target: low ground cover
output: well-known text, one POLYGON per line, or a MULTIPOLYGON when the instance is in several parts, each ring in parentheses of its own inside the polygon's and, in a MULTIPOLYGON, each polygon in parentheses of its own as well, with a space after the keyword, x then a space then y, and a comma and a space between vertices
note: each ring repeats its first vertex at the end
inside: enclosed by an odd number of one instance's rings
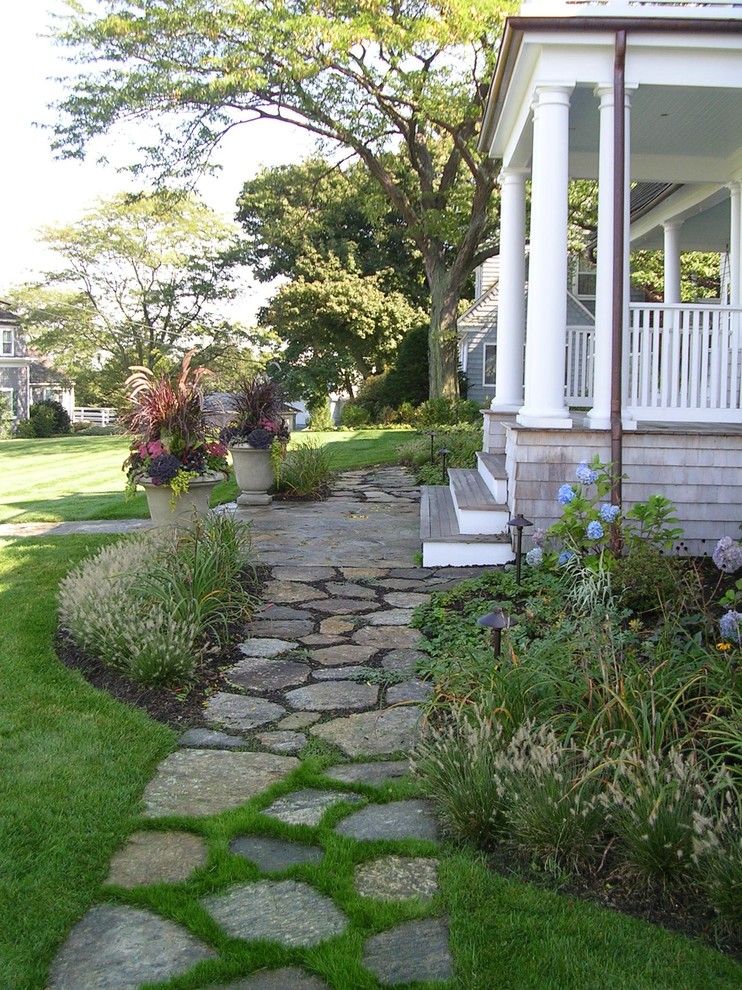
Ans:
POLYGON ((482 449, 482 434, 481 427, 464 424, 460 424, 456 426, 432 427, 417 433, 408 439, 399 449, 399 463, 411 468, 420 484, 436 485, 448 483, 443 477, 440 450, 446 449, 446 466, 452 468, 474 468, 476 464, 476 453, 482 449))

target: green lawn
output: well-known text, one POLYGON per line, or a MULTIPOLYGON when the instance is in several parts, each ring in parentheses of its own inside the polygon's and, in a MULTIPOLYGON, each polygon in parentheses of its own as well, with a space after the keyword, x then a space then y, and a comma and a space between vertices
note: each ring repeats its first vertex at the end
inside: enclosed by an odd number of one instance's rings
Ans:
MULTIPOLYGON (((19 522, 135 518, 146 518, 148 514, 144 494, 140 491, 132 500, 124 497, 125 478, 120 468, 129 446, 126 438, 117 436, 89 437, 70 436, 45 440, 12 440, 0 442, 0 522, 19 522)), ((291 445, 297 445, 313 439, 328 446, 336 470, 346 470, 395 461, 397 446, 410 436, 410 431, 370 429, 357 431, 321 433, 294 433, 291 445)), ((214 504, 234 499, 237 487, 231 479, 216 487, 214 504)))
MULTIPOLYGON (((315 743, 293 775, 241 808, 212 818, 168 819, 162 826, 182 827, 205 836, 210 851, 207 865, 178 887, 153 886, 136 890, 102 889, 110 856, 129 831, 158 824, 135 819, 137 802, 155 765, 173 746, 173 733, 93 689, 58 662, 52 649, 56 585, 69 566, 105 541, 104 537, 67 537, 0 542, 0 593, 4 610, 0 653, 0 990, 43 990, 52 954, 76 919, 100 896, 149 907, 187 927, 220 951, 219 959, 202 964, 192 975, 168 984, 168 990, 201 990, 208 984, 226 983, 258 966, 298 963, 323 976, 334 990, 378 990, 378 985, 361 964, 364 939, 407 918, 443 912, 449 916, 458 990, 581 990, 607 986, 620 990, 728 990, 740 986, 740 968, 709 948, 622 915, 492 875, 475 855, 442 849, 441 894, 433 903, 377 903, 358 897, 352 883, 356 864, 386 852, 429 855, 437 851, 426 842, 361 843, 339 836, 332 828, 345 809, 336 806, 317 828, 286 826, 258 814, 276 795, 298 787, 344 788, 322 776, 323 767, 338 758, 315 743), (228 853, 229 838, 248 829, 322 844, 328 854, 320 864, 295 868, 288 874, 311 883, 339 903, 351 922, 345 933, 310 950, 289 950, 268 942, 249 944, 227 938, 199 905, 198 898, 237 881, 258 878, 254 866, 228 853)), ((415 795, 415 783, 399 781, 378 792, 365 788, 368 797, 382 801, 415 795)))

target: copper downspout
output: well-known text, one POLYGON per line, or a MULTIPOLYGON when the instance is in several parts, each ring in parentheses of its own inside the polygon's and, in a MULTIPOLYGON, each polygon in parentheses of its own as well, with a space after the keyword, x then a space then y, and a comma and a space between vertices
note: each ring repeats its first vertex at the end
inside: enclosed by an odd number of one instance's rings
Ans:
POLYGON ((625 68, 627 33, 625 29, 620 29, 615 34, 613 115, 614 121, 613 196, 613 240, 612 351, 610 419, 612 477, 611 500, 614 505, 621 505, 622 499, 623 454, 622 407, 622 387, 625 286, 625 213, 626 149, 625 68))

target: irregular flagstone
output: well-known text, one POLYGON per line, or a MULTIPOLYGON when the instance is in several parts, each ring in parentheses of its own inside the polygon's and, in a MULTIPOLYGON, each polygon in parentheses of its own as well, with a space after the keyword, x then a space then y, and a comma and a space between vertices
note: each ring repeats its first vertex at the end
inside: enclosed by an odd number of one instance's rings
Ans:
POLYGON ((398 627, 392 626, 365 626, 352 634, 352 640, 359 645, 373 647, 377 650, 385 649, 402 649, 414 647, 423 636, 419 630, 402 626, 398 627))
POLYGON ((242 737, 204 728, 192 728, 183 733, 178 742, 180 746, 196 748, 207 748, 222 749, 241 748, 246 746, 246 741, 242 737))
POLYGON ((384 600, 390 605, 405 609, 413 609, 419 606, 427 603, 430 599, 430 594, 416 592, 398 591, 386 594, 384 600))
POLYGON ((205 718, 209 721, 230 729, 249 730, 274 721, 287 712, 282 706, 258 697, 251 697, 223 692, 218 692, 208 700, 205 710, 205 718))
POLYGON ((334 780, 348 784, 358 783, 375 786, 403 777, 410 772, 410 764, 408 760, 398 760, 396 761, 382 761, 336 765, 325 770, 324 774, 334 780))
POLYGON ((339 616, 333 616, 322 620, 319 627, 322 634, 329 636, 343 635, 353 631, 356 623, 353 619, 339 616))
POLYGON ((325 585, 325 589, 333 596, 375 600, 376 597, 375 592, 372 588, 350 582, 330 582, 325 585))
POLYGON ((282 581, 305 583, 331 580, 336 577, 336 571, 334 567, 328 566, 285 566, 279 565, 272 568, 273 577, 282 581))
POLYGON ((433 689, 431 684, 414 677, 413 679, 388 687, 386 695, 387 704, 414 703, 425 702, 430 696, 433 689))
POLYGON ((384 578, 373 581, 374 586, 383 589, 387 589, 391 591, 412 591, 420 587, 420 580, 396 578, 384 578))
POLYGON ((242 653, 249 657, 261 657, 266 658, 276 656, 296 648, 296 643, 277 638, 253 638, 239 644, 239 648, 242 653))
POLYGON ((315 680, 340 680, 344 679, 355 680, 363 680, 378 674, 378 669, 361 665, 355 666, 338 667, 320 668, 315 668, 312 673, 315 680))
POLYGON ((381 664, 384 670, 391 672, 410 675, 414 673, 417 667, 418 662, 427 655, 421 651, 412 649, 400 649, 387 652, 382 659, 381 664))
POLYGON ((275 691, 307 681, 312 670, 305 664, 283 658, 251 658, 239 662, 225 671, 225 676, 229 683, 240 688, 256 691, 275 691))
POLYGON ((408 626, 412 619, 413 610, 409 609, 391 609, 380 612, 369 617, 367 621, 368 625, 373 626, 408 626))
POLYGON ((292 603, 307 602, 326 598, 325 593, 307 584, 282 580, 274 580, 266 584, 263 590, 263 595, 266 600, 278 603, 292 603))
POLYGON ((285 700, 290 707, 297 709, 320 711, 353 710, 365 709, 376 704, 378 700, 378 686, 351 681, 340 681, 335 680, 311 684, 288 691, 285 695, 285 700))
POLYGON ((203 990, 329 990, 328 985, 317 977, 296 967, 283 967, 275 970, 263 970, 250 976, 227 985, 211 986, 203 988, 203 990))
POLYGON ((157 883, 178 883, 183 881, 196 869, 204 865, 207 857, 207 848, 203 839, 191 833, 174 831, 160 832, 144 831, 132 834, 123 848, 116 853, 111 862, 106 883, 126 888, 157 883))
POLYGON ((230 844, 230 851, 249 860, 263 872, 277 872, 299 865, 320 863, 325 854, 321 847, 302 844, 265 836, 246 835, 236 837, 230 844))
POLYGON ((251 627, 251 631, 257 636, 271 636, 295 639, 311 634, 314 628, 314 620, 306 618, 306 612, 303 621, 293 620, 263 620, 255 621, 251 627))
POLYGON ((305 728, 311 726, 321 718, 321 714, 314 712, 296 712, 288 715, 277 724, 277 729, 295 730, 305 728))
POLYGON ((145 817, 173 815, 196 816, 217 814, 239 806, 255 795, 282 779, 299 765, 297 758, 263 753, 189 749, 182 749, 171 754, 161 763, 144 793, 145 817))
POLYGON ((309 607, 314 611, 340 615, 363 613, 369 612, 379 608, 377 601, 369 601, 352 598, 331 598, 318 601, 313 601, 309 607))
POLYGON ((204 898, 201 903, 209 914, 233 937, 248 940, 268 939, 289 947, 302 947, 313 946, 344 931, 348 923, 345 917, 329 898, 319 893, 306 884, 295 880, 267 881, 235 885, 224 893, 204 898))
POLYGON ((334 666, 359 664, 367 662, 377 650, 366 646, 354 644, 341 644, 326 649, 314 650, 312 654, 312 659, 325 666, 334 666))
POLYGON ((396 840, 409 838, 435 841, 438 836, 438 830, 430 802, 418 799, 410 799, 366 806, 343 820, 334 829, 340 834, 360 840, 396 840))
POLYGON ((285 824, 317 826, 327 809, 340 802, 358 803, 363 799, 355 794, 336 791, 325 791, 309 788, 292 792, 279 798, 262 812, 266 816, 277 819, 285 824))
POLYGON ((318 633, 313 633, 309 635, 301 637, 301 642, 303 645, 322 648, 341 644, 344 639, 340 636, 335 636, 318 633))
POLYGON ((389 577, 416 580, 418 581, 424 578, 431 576, 435 573, 433 568, 416 567, 414 568, 395 568, 388 571, 389 577))
POLYGON ((420 710, 413 706, 408 706, 361 713, 342 717, 311 727, 311 733, 337 746, 349 757, 370 756, 381 756, 410 750, 418 739, 420 710))
POLYGON ((437 875, 438 863, 436 859, 420 857, 406 857, 390 855, 359 865, 355 872, 355 886, 361 896, 382 900, 393 901, 414 898, 430 899, 438 890, 437 875))
POLYGON ((345 578, 354 579, 362 579, 379 578, 383 576, 387 573, 387 569, 374 567, 350 566, 348 567, 341 567, 341 572, 345 578))
POLYGON ((257 620, 267 620, 271 621, 276 620, 306 620, 306 613, 294 607, 283 605, 268 604, 255 614, 254 618, 257 620))
POLYGON ((93 907, 74 927, 53 962, 48 990, 138 990, 144 984, 166 981, 186 972, 199 962, 216 957, 216 953, 181 927, 147 910, 121 905, 100 904, 93 907))
POLYGON ((303 733, 287 730, 279 730, 256 734, 256 737, 260 744, 272 752, 282 754, 294 754, 300 752, 302 748, 306 745, 307 737, 303 733))
POLYGON ((435 918, 410 921, 368 939, 365 945, 363 965, 374 974, 383 986, 391 986, 419 981, 447 981, 453 977, 452 962, 448 946, 448 929, 444 920, 435 918))

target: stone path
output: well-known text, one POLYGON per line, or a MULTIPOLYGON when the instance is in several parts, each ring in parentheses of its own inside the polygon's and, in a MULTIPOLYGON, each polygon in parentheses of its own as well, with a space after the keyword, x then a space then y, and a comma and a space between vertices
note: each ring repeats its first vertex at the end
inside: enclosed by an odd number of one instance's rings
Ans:
MULTIPOLYGON (((420 634, 409 625, 412 610, 431 595, 478 571, 412 568, 409 557, 395 566, 380 562, 373 540, 360 548, 341 539, 330 564, 330 541, 326 533, 320 551, 296 552, 301 565, 283 550, 264 590, 264 602, 241 643, 242 658, 225 671, 230 688, 210 697, 202 725, 184 732, 178 749, 161 763, 144 793, 144 822, 175 815, 199 821, 237 807, 286 777, 301 764, 296 754, 314 739, 330 743, 352 761, 328 767, 322 778, 332 786, 298 786, 261 808, 266 825, 303 829, 299 840, 254 833, 234 835, 228 849, 235 858, 251 862, 262 878, 223 885, 197 902, 227 936, 247 942, 266 939, 284 947, 306 950, 345 935, 349 922, 340 906, 304 878, 280 876, 287 870, 320 869, 326 852, 319 838, 308 839, 329 814, 342 814, 333 831, 345 841, 360 844, 381 840, 401 844, 398 851, 361 859, 352 879, 359 896, 388 904, 410 902, 436 914, 437 862, 433 855, 409 856, 404 843, 423 840, 434 850, 439 831, 427 802, 414 798, 391 800, 386 784, 404 778, 410 768, 406 756, 419 732, 421 707, 431 687, 415 675, 420 634), (352 788, 378 787, 376 799, 352 788)), ((219 954, 186 928, 141 907, 103 903, 92 908, 74 928, 53 963, 49 990, 138 990, 142 983, 175 978, 219 954)), ((453 977, 445 920, 437 916, 402 922, 364 940, 362 965, 383 986, 453 977)), ((137 830, 114 858, 107 883, 126 889, 145 889, 151 883, 181 883, 208 866, 206 840, 175 826, 155 832, 137 830)), ((369 505, 394 505, 394 513, 414 505, 414 492, 398 468, 379 471, 384 486, 372 485, 367 472, 358 472, 329 504, 342 514, 348 492, 369 505)), ((329 990, 330 984, 299 966, 278 967, 220 984, 222 990, 329 990)), ((345 982, 333 990, 352 990, 345 982)))

